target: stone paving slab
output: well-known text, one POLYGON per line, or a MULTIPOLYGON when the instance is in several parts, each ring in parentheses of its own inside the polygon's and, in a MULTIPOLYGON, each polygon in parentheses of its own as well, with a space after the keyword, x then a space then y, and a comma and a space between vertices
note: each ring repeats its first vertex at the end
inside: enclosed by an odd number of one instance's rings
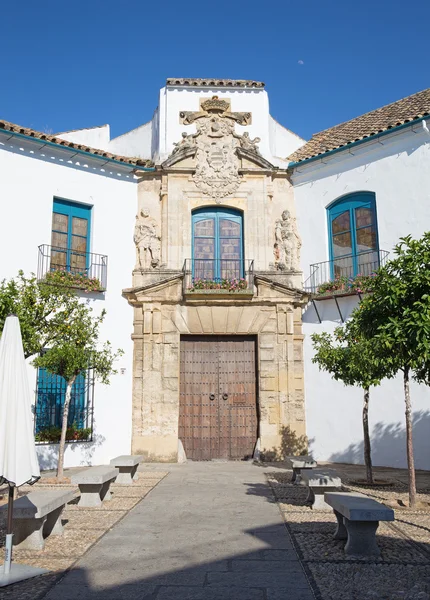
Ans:
MULTIPOLYGON (((98 539, 127 513, 125 506, 131 499, 131 505, 146 495, 148 487, 133 486, 129 486, 133 491, 140 490, 140 497, 125 498, 117 497, 117 503, 121 504, 121 510, 78 509, 74 500, 66 506, 62 519, 65 529, 63 536, 52 536, 47 538, 44 550, 35 551, 14 549, 13 556, 14 562, 49 569, 49 573, 33 579, 28 580, 0 589, 0 600, 40 600, 46 597, 47 592, 64 576, 64 572, 71 568, 80 556, 93 546, 98 539)), ((43 485, 38 482, 26 491, 61 489, 67 491, 67 486, 43 485)), ((4 517, 0 522, 0 554, 3 554, 5 524, 4 517)), ((86 584, 80 592, 86 588, 85 597, 93 593, 86 584)), ((161 477, 167 475, 166 470, 161 477)), ((122 596, 116 595, 115 600, 122 596)), ((42 482, 47 479, 42 476, 42 482)), ((126 593, 123 598, 128 598, 126 593)), ((142 600, 141 594, 138 600, 142 600)))
POLYGON ((133 508, 129 514, 100 540, 48 594, 45 600, 117 600, 121 599, 182 600, 274 600, 313 600, 313 595, 280 513, 265 479, 263 470, 248 463, 215 463, 207 462, 168 466, 170 475, 160 483, 142 503, 133 508))
MULTIPOLYGON (((253 590, 240 588, 227 588, 223 587, 219 588, 211 588, 205 587, 200 589, 192 588, 185 588, 181 590, 181 600, 265 600, 264 590, 260 589, 253 590)), ((163 587, 158 591, 157 600, 177 600, 179 595, 176 587, 163 587)))

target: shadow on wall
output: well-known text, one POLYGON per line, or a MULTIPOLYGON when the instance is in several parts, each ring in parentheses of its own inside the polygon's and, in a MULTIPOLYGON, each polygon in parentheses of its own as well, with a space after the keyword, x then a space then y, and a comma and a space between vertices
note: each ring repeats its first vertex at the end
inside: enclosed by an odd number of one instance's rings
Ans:
MULTIPOLYGON (((92 460, 97 447, 99 447, 105 442, 106 438, 102 435, 94 434, 92 442, 75 442, 66 444, 65 465, 67 468, 69 453, 71 452, 76 453, 80 453, 81 457, 79 463, 75 466, 88 466, 92 465, 92 460)), ((45 445, 38 445, 36 446, 39 465, 41 470, 53 470, 57 468, 59 448, 59 444, 47 444, 45 445)))
POLYGON ((304 435, 300 436, 288 426, 283 426, 280 431, 281 439, 281 443, 279 447, 274 447, 271 449, 262 449, 260 452, 260 460, 264 462, 282 461, 288 456, 298 455, 302 456, 308 454, 310 445, 313 443, 314 439, 309 439, 304 435))
MULTIPOLYGON (((359 302, 359 299, 357 295, 342 297, 337 298, 337 306, 335 300, 331 298, 326 298, 322 301, 315 301, 315 304, 322 322, 329 321, 327 322, 341 323, 340 312, 344 321, 345 321, 350 317, 352 312, 357 306, 359 302)), ((308 323, 320 325, 320 322, 313 303, 309 303, 303 312, 302 319, 304 323, 308 323)))
MULTIPOLYGON (((391 466, 401 468, 407 468, 406 455, 406 434, 404 424, 400 423, 389 424, 377 423, 374 427, 371 435, 372 455, 372 461, 375 466, 391 466)), ((413 436, 415 463, 415 468, 430 470, 430 411, 418 411, 413 414, 413 436)), ((330 457, 328 461, 357 464, 363 464, 363 442, 348 446, 345 450, 334 453, 330 457)))

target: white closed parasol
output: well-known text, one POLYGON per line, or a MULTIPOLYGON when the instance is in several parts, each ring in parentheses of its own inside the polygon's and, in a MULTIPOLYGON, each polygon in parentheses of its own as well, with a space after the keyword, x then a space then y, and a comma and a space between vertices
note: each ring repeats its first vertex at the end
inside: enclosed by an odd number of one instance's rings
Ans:
POLYGON ((35 448, 31 410, 31 397, 27 374, 27 368, 24 356, 19 319, 14 315, 9 315, 6 320, 0 342, 0 484, 7 483, 9 487, 8 516, 7 521, 5 562, 3 568, 0 567, 0 587, 37 575, 47 571, 18 564, 11 565, 12 549, 12 528, 14 488, 27 483, 32 484, 40 478, 40 471, 35 448))

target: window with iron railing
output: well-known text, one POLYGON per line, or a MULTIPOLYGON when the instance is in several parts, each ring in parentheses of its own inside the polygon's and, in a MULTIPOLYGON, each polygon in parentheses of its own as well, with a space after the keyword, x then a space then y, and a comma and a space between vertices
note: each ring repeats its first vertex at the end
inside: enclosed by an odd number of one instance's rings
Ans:
POLYGON ((107 276, 107 256, 90 252, 90 239, 92 206, 81 204, 61 199, 54 199, 52 219, 51 245, 39 245, 38 272, 38 279, 51 283, 58 283, 88 291, 100 292, 106 290, 107 276))
POLYGON ((379 259, 379 249, 377 227, 375 194, 371 192, 358 192, 341 198, 328 207, 329 247, 331 266, 331 278, 342 276, 354 277, 362 273, 363 267, 367 269, 369 264, 377 264, 379 259))

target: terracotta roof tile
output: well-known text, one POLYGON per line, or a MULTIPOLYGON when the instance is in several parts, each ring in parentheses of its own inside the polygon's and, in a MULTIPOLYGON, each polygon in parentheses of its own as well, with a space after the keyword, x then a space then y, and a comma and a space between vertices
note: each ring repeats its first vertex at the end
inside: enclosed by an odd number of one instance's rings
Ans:
POLYGON ((266 83, 250 80, 215 79, 191 78, 169 78, 165 81, 167 86, 201 87, 207 86, 218 87, 244 87, 263 88, 266 83))
POLYGON ((35 130, 17 125, 4 120, 0 120, 0 131, 2 130, 17 133, 43 141, 47 141, 55 144, 59 146, 67 147, 73 149, 79 150, 98 157, 114 160, 129 165, 143 167, 152 167, 153 163, 149 160, 145 160, 140 158, 122 156, 110 153, 103 150, 93 148, 86 145, 67 141, 62 139, 57 135, 46 134, 35 130))
POLYGON ((326 153, 372 136, 417 119, 430 115, 430 88, 385 106, 320 132, 313 135, 311 140, 288 157, 291 162, 300 162, 326 153))

